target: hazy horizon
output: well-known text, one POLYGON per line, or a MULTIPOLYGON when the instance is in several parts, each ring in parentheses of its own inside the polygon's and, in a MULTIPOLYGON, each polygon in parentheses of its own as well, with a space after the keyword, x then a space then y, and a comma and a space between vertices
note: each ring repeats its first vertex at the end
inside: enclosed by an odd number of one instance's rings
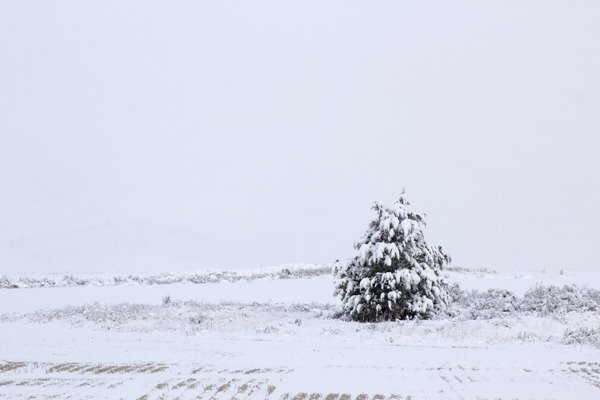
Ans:
POLYGON ((426 239, 449 252, 457 266, 506 270, 599 269, 599 262, 590 254, 600 239, 600 162, 596 153, 600 145, 599 2, 375 1, 140 2, 4 1, 0 6, 0 272, 162 271, 219 268, 253 268, 289 263, 325 263, 354 256, 354 247, 375 214, 369 209, 375 200, 392 206, 404 187, 413 209, 427 213, 426 239))

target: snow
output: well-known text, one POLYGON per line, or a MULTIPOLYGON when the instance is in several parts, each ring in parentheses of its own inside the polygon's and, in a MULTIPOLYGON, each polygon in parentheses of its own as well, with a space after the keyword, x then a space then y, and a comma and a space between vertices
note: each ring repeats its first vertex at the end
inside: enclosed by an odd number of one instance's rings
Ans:
MULTIPOLYGON (((551 399, 596 398, 600 395, 600 347, 587 343, 566 344, 566 332, 578 328, 592 330, 600 325, 600 313, 590 311, 551 315, 512 312, 502 317, 483 320, 452 316, 428 321, 406 321, 371 324, 344 321, 333 317, 342 305, 333 295, 334 279, 330 274, 292 279, 263 278, 247 281, 196 284, 130 285, 13 289, 0 289, 0 398, 68 398, 114 399, 119 398, 173 399, 177 398, 254 399, 307 398, 335 398, 334 394, 349 394, 348 398, 453 399, 551 399), (166 294, 172 299, 164 304, 166 294)), ((518 296, 538 284, 585 284, 600 289, 599 275, 593 272, 568 274, 537 272, 506 274, 457 270, 444 272, 451 283, 458 282, 463 289, 513 288, 518 296)))
POLYGON ((45 308, 59 308, 69 305, 90 304, 96 302, 104 304, 116 304, 124 302, 148 304, 160 304, 163 297, 169 295, 173 301, 182 301, 189 300, 211 302, 220 302, 299 303, 312 302, 331 303, 335 301, 333 294, 333 281, 331 276, 321 276, 305 280, 294 279, 276 280, 257 280, 249 282, 242 282, 198 285, 190 284, 143 285, 93 286, 0 290, 0 313, 17 312, 27 312, 45 308))
POLYGON ((492 271, 486 271, 475 274, 467 274, 450 271, 445 272, 448 281, 455 282, 459 284, 463 290, 471 290, 504 289, 509 290, 517 295, 521 296, 529 289, 538 285, 551 285, 562 286, 566 284, 574 284, 582 286, 588 286, 600 288, 600 271, 583 271, 569 270, 568 272, 552 271, 510 272, 506 272, 496 273, 492 271))

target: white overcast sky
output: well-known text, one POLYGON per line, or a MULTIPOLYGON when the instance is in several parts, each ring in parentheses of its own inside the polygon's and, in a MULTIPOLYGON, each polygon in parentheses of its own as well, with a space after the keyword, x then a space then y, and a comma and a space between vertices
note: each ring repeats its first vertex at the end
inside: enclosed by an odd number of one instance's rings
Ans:
POLYGON ((456 265, 500 269, 598 269, 600 222, 600 1, 213 1, 5 1, 0 1, 0 272, 33 272, 149 271, 212 268, 247 268, 299 262, 329 262, 354 256, 353 244, 364 232, 373 216, 371 202, 378 200, 391 205, 405 187, 413 208, 428 214, 426 238, 450 252, 456 265))

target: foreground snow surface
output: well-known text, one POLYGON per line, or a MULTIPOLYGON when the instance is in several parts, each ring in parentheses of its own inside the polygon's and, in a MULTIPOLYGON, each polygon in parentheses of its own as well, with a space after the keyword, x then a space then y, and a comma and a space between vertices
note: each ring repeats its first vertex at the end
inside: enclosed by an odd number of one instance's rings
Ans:
MULTIPOLYGON (((0 398, 149 399, 416 399, 600 399, 600 348, 586 343, 566 344, 565 331, 580 328, 587 332, 600 327, 600 317, 597 310, 546 316, 515 313, 492 319, 447 318, 429 321, 406 321, 375 324, 352 323, 333 318, 340 305, 333 295, 333 276, 324 275, 292 279, 260 279, 223 283, 91 286, 14 289, 0 289, 0 398)), ((498 274, 463 271, 448 273, 448 280, 468 289, 506 288, 520 295, 537 283, 557 284, 576 283, 600 288, 599 274, 498 274)))

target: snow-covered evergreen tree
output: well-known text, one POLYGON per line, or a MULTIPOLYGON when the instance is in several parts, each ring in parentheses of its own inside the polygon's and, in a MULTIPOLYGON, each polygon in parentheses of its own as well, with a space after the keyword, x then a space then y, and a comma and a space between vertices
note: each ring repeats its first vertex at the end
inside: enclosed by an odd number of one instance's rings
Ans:
POLYGON ((367 322, 419 318, 430 318, 439 310, 445 309, 449 303, 449 297, 440 272, 450 261, 450 257, 442 251, 442 247, 429 245, 424 239, 425 214, 407 211, 408 202, 402 195, 393 208, 389 208, 380 203, 376 202, 373 208, 378 215, 371 223, 361 242, 354 244, 359 254, 349 262, 342 264, 337 264, 334 270, 337 278, 336 293, 342 297, 344 314, 356 321, 367 322))

